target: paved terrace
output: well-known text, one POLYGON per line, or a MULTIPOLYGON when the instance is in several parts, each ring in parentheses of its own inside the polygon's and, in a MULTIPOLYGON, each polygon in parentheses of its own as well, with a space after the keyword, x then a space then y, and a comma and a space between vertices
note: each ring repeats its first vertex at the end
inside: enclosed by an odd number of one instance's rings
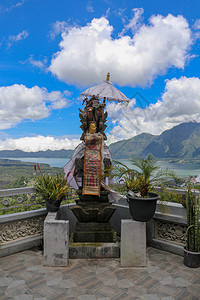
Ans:
POLYGON ((87 300, 122 300, 134 300, 138 299, 145 300, 156 300, 160 299, 165 300, 200 300, 200 269, 191 269, 183 265, 183 257, 152 248, 147 248, 148 263, 147 268, 120 268, 119 259, 104 259, 76 260, 70 259, 68 267, 43 267, 43 259, 42 252, 37 250, 29 250, 8 256, 0 259, 0 299, 3 300, 13 299, 18 300, 44 300, 48 299, 87 300))

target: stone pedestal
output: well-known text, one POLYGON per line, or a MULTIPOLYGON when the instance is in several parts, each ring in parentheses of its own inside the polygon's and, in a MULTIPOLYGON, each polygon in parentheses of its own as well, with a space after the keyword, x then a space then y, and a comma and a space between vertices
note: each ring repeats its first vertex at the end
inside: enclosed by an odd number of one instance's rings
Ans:
POLYGON ((69 252, 69 221, 61 220, 56 220, 56 214, 58 213, 48 213, 44 223, 44 258, 43 262, 44 266, 67 266, 68 262, 69 252))
POLYGON ((122 220, 121 223, 121 256, 120 258, 122 267, 145 267, 146 265, 146 223, 144 222, 139 222, 131 220, 122 220))
POLYGON ((78 190, 79 200, 76 200, 76 204, 71 209, 78 221, 76 225, 75 229, 73 233, 73 242, 76 243, 111 243, 116 242, 116 233, 111 227, 109 221, 116 209, 113 205, 109 203, 108 196, 108 191, 101 191, 100 197, 95 195, 82 195, 82 189, 78 190))

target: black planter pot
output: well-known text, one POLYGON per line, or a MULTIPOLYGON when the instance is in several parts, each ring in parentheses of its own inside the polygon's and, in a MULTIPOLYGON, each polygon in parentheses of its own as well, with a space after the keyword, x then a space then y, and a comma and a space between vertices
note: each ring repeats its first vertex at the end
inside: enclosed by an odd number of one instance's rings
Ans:
POLYGON ((59 210, 60 206, 62 200, 57 200, 52 203, 50 203, 46 200, 45 199, 46 207, 48 212, 57 212, 59 210))
POLYGON ((188 251, 185 247, 184 250, 184 265, 191 268, 196 268, 200 267, 200 252, 194 252, 188 251))
POLYGON ((143 198, 135 196, 135 193, 131 191, 130 190, 127 194, 127 201, 129 204, 130 213, 132 217, 133 220, 142 222, 146 222, 152 219, 156 209, 156 205, 157 201, 160 197, 158 194, 149 192, 148 197, 143 198))

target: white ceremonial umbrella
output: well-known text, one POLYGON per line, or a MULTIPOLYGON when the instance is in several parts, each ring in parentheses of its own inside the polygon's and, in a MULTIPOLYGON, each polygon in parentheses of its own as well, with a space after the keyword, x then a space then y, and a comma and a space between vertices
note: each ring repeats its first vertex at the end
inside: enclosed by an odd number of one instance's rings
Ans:
POLYGON ((130 101, 123 93, 113 86, 109 79, 110 79, 110 75, 108 72, 107 76, 106 81, 100 84, 89 88, 84 91, 79 95, 89 97, 95 96, 100 99, 106 99, 109 101, 125 102, 129 102, 130 101))

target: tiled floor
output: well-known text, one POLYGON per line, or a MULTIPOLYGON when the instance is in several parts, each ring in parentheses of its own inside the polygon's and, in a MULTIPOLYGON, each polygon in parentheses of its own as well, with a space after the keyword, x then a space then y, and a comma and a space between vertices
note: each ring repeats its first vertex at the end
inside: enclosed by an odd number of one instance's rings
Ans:
POLYGON ((41 251, 26 251, 0 259, 0 299, 31 300, 61 299, 74 300, 111 300, 132 300, 136 299, 145 300, 156 300, 160 299, 165 300, 200 300, 200 268, 196 269, 191 269, 183 265, 183 258, 179 256, 161 251, 153 248, 148 248, 147 252, 148 256, 148 264, 147 268, 120 268, 119 259, 106 259, 98 260, 94 259, 88 260, 70 260, 68 267, 59 268, 43 267, 42 263, 43 259, 41 251))

